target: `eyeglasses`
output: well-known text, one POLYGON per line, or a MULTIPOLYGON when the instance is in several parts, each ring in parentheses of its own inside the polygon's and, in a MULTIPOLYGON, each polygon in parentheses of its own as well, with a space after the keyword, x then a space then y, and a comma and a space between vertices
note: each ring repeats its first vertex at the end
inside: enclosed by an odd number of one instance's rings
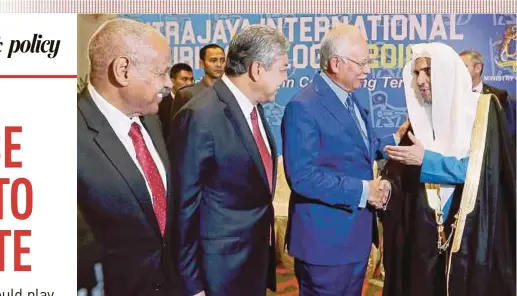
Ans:
POLYGON ((370 58, 365 60, 366 61, 360 62, 356 61, 347 57, 339 56, 340 55, 335 55, 335 57, 337 57, 344 61, 347 60, 352 62, 357 65, 362 69, 363 69, 368 65, 376 61, 375 60, 370 58))

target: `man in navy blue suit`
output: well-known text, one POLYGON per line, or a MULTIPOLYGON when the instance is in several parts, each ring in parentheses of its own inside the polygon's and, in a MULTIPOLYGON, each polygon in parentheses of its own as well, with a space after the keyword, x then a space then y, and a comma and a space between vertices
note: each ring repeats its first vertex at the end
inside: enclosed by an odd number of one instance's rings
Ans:
POLYGON ((372 242, 372 233, 376 234, 374 210, 381 208, 386 201, 388 186, 385 181, 373 180, 373 165, 375 160, 386 157, 383 150, 386 145, 395 145, 407 128, 407 122, 393 135, 377 138, 374 133, 369 113, 361 104, 369 98, 359 96, 356 92, 370 71, 367 42, 355 26, 343 25, 334 28, 328 32, 322 41, 320 52, 321 73, 316 74, 311 84, 296 95, 286 107, 282 125, 283 149, 286 173, 291 190, 290 207, 287 238, 290 255, 295 256, 295 271, 300 289, 300 295, 360 295, 372 242))
POLYGON ((236 34, 229 45, 225 75, 212 86, 196 93, 174 118, 171 127, 171 136, 168 140, 169 151, 172 162, 172 172, 176 197, 179 203, 178 221, 180 252, 180 273, 188 295, 231 296, 266 296, 266 287, 275 290, 275 255, 273 229, 274 214, 272 201, 274 194, 277 167, 275 142, 265 119, 262 104, 273 101, 279 87, 287 77, 287 52, 289 44, 285 37, 273 29, 263 26, 249 26, 236 34))

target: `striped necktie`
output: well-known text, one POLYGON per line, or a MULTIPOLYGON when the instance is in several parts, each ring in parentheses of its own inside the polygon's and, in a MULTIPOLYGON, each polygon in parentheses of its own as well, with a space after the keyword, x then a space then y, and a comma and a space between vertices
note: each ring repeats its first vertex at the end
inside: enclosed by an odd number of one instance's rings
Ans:
POLYGON ((356 125, 360 132, 364 142, 367 148, 369 148, 368 137, 366 133, 361 126, 359 122, 359 120, 356 115, 355 109, 354 102, 352 99, 352 94, 348 92, 348 95, 346 99, 345 98, 346 107, 356 124, 356 125))

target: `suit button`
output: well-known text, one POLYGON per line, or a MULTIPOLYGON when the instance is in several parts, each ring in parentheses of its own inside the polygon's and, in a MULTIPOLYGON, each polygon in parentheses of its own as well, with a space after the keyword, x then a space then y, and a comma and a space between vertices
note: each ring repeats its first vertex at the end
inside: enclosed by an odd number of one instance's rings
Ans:
POLYGON ((163 248, 167 248, 168 246, 168 245, 165 241, 163 244, 163 248))
POLYGON ((152 285, 154 286, 152 287, 156 290, 154 291, 159 291, 161 288, 161 284, 157 283, 156 283, 152 285))

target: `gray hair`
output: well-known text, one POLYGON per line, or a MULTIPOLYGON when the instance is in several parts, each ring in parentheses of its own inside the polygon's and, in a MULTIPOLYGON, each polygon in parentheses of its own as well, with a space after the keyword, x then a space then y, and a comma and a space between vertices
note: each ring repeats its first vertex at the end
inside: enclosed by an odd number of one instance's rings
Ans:
POLYGON ((360 34, 357 28, 351 25, 338 25, 327 32, 321 42, 320 51, 319 49, 320 57, 320 69, 327 73, 328 63, 331 57, 336 56, 347 56, 349 49, 353 44, 350 42, 352 38, 358 36, 357 34, 360 34))
POLYGON ((230 43, 227 55, 225 73, 230 76, 237 76, 247 73, 249 68, 252 63, 257 61, 263 63, 266 70, 270 69, 276 56, 283 54, 287 54, 289 47, 289 43, 283 35, 274 29, 263 25, 252 25, 245 28, 234 36, 230 43))
POLYGON ((93 35, 90 40, 88 46, 88 56, 90 64, 90 78, 107 71, 108 68, 115 58, 122 56, 128 56, 134 64, 138 65, 143 64, 154 51, 149 48, 149 38, 155 34, 160 34, 157 30, 149 25, 129 19, 116 18, 103 23, 93 35))
POLYGON ((459 55, 460 57, 465 56, 469 56, 471 61, 473 65, 481 64, 481 70, 480 74, 482 74, 484 66, 483 58, 480 52, 473 50, 463 50, 459 55))

